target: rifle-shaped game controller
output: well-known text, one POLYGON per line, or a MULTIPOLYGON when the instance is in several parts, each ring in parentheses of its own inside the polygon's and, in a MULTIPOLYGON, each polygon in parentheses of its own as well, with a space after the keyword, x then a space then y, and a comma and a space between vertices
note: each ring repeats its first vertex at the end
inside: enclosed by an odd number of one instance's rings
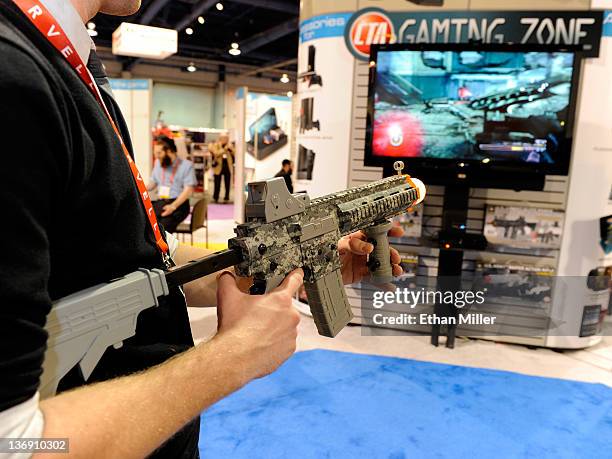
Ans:
POLYGON ((254 278, 251 294, 262 294, 276 288, 291 271, 302 267, 311 311, 319 334, 332 338, 343 329, 353 317, 342 282, 340 257, 337 248, 339 238, 362 229, 375 248, 368 260, 372 283, 386 283, 393 277, 387 233, 392 224, 388 220, 424 200, 426 191, 422 181, 400 174, 404 164, 398 161, 395 166, 398 175, 312 200, 304 193, 290 194, 282 177, 249 184, 245 223, 236 227, 236 237, 229 240, 228 249, 171 269, 167 271, 142 269, 117 280, 81 291, 55 302, 48 318, 46 328, 49 334, 40 390, 42 397, 53 395, 61 378, 78 364, 84 378, 88 378, 109 346, 120 347, 123 341, 135 334, 137 319, 141 311, 158 305, 158 298, 169 294, 170 289, 234 265, 238 275, 254 278))

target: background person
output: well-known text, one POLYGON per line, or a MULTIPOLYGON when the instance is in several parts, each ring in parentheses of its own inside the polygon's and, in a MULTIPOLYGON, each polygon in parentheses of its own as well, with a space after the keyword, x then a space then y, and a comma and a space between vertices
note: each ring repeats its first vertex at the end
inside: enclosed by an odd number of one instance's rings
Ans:
MULTIPOLYGON (((30 18, 54 22, 54 29, 65 33, 53 36, 69 41, 75 59, 88 67, 131 156, 131 144, 126 124, 114 99, 100 61, 92 47, 85 23, 100 12, 121 15, 133 14, 141 4, 138 0, 40 0, 30 15, 11 0, 0 0, 0 92, 3 96, 0 123, 12 132, 6 147, 19 154, 8 155, 0 169, 0 205, 11 217, 11 225, 0 225, 0 240, 6 241, 0 263, 0 438, 70 438, 69 452, 61 457, 129 457, 198 458, 199 413, 215 402, 263 373, 272 371, 294 351, 298 314, 291 309, 291 293, 301 285, 302 274, 294 273, 275 294, 253 297, 241 294, 232 275, 213 276, 185 285, 184 295, 174 287, 159 305, 139 315, 135 337, 125 340, 121 349, 108 348, 86 384, 77 366, 60 382, 59 395, 40 401, 38 393, 47 340, 44 324, 55 300, 142 268, 163 270, 165 266, 138 189, 118 136, 89 87, 69 62, 30 18), (185 301, 192 306, 217 306, 221 312, 217 337, 194 348, 185 301)), ((207 251, 179 246, 173 254, 177 265, 204 255, 207 251)))
POLYGON ((292 175, 293 171, 292 166, 292 162, 285 158, 282 162, 282 167, 280 171, 274 177, 283 177, 286 183, 288 189, 290 193, 293 193, 292 175))
POLYGON ((225 194, 224 201, 228 203, 230 194, 231 178, 233 168, 235 152, 233 144, 229 142, 229 135, 221 135, 217 141, 209 145, 209 150, 212 156, 212 165, 214 177, 214 189, 213 198, 215 202, 218 202, 220 193, 221 179, 224 179, 225 194))
POLYGON ((192 162, 178 157, 177 150, 174 140, 165 136, 155 138, 154 153, 157 160, 153 170, 148 190, 151 191, 157 189, 159 199, 153 202, 156 215, 164 230, 170 233, 174 233, 179 225, 190 213, 189 199, 192 195, 197 182, 192 162))

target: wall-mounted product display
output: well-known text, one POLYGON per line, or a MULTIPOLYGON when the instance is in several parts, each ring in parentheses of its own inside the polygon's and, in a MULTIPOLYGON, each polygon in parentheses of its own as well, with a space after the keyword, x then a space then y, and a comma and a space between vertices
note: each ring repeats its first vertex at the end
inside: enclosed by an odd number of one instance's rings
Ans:
POLYGON ((600 218, 600 224, 601 244, 602 248, 606 254, 612 253, 612 215, 604 217, 600 218))
POLYGON ((298 150, 297 172, 297 176, 298 180, 312 180, 314 167, 316 156, 315 151, 308 149, 302 145, 299 145, 298 150))
POLYGON ((402 267, 403 271, 402 275, 397 280, 404 282, 408 281, 410 288, 415 288, 416 284, 419 259, 418 255, 414 254, 402 253, 401 258, 400 266, 402 267))
POLYGON ((551 301, 555 270, 550 267, 544 267, 514 264, 504 264, 488 262, 478 262, 474 276, 474 290, 486 291, 486 304, 499 304, 530 307, 546 307, 551 301))
POLYGON ((351 123, 349 117, 352 91, 351 79, 354 60, 344 43, 344 29, 350 14, 345 12, 307 19, 300 23, 300 41, 298 51, 298 70, 296 103, 299 110, 299 121, 296 134, 296 153, 298 165, 298 180, 302 182, 296 185, 314 195, 326 194, 347 186, 348 180, 349 146, 351 123))
POLYGON ((601 333, 602 325, 601 317, 602 315, 601 305, 584 305, 579 337, 585 337, 594 336, 601 333))
POLYGON ((264 180, 275 176, 281 168, 282 161, 291 157, 290 147, 292 111, 292 100, 288 97, 261 93, 249 92, 247 96, 245 128, 244 138, 246 139, 245 171, 247 182, 252 181, 264 180))
POLYGON ((491 246, 503 246, 517 248, 528 248, 559 249, 563 230, 564 212, 559 210, 520 207, 498 206, 487 206, 485 218, 484 234, 491 246))
POLYGON ((422 233, 423 211, 423 206, 419 205, 407 211, 406 213, 399 216, 394 219, 395 223, 400 225, 404 231, 403 238, 417 238, 421 237, 422 233))
POLYGON ((381 165, 393 158, 404 157, 410 170, 434 183, 447 184, 458 180, 462 183, 500 187, 505 182, 509 188, 521 186, 518 174, 567 174, 572 140, 579 58, 572 52, 534 46, 428 45, 390 45, 373 47, 370 85, 369 120, 366 144, 366 165, 381 165))
POLYGON ((308 59, 307 70, 304 72, 299 74, 298 76, 303 82, 307 84, 309 88, 314 85, 323 86, 323 81, 322 76, 316 73, 316 67, 315 63, 316 57, 316 47, 313 45, 308 45, 308 59))
POLYGON ((612 315, 612 266, 609 266, 605 267, 605 275, 608 277, 609 281, 609 300, 608 305, 606 309, 606 311, 608 315, 612 315))
POLYGON ((267 157, 287 144, 288 136, 278 124, 275 108, 271 108, 249 126, 250 139, 247 143, 247 152, 254 155, 257 160, 261 160, 267 157))
POLYGON ((609 309, 611 299, 610 296, 610 290, 612 285, 612 281, 611 277, 612 269, 604 267, 598 267, 591 270, 586 278, 587 290, 588 294, 585 303, 588 303, 583 307, 580 331, 580 336, 583 337, 593 336, 601 333, 604 321, 609 309))
POLYGON ((321 130, 320 120, 314 120, 314 109, 315 99, 312 97, 309 97, 302 99, 301 103, 300 120, 300 134, 303 134, 308 131, 315 129, 320 132, 321 130))

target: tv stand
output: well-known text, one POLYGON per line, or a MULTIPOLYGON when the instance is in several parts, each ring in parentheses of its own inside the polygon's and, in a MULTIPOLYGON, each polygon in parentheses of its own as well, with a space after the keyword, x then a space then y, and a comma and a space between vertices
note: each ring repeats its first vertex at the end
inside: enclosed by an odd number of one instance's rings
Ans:
MULTIPOLYGON (((437 289, 442 292, 455 292, 462 289, 462 267, 465 250, 486 250, 487 242, 483 235, 466 233, 470 188, 466 185, 449 185, 445 186, 442 223, 442 228, 438 234, 439 255, 437 289)), ((458 309, 453 305, 438 303, 434 304, 434 315, 441 317, 454 317, 456 322, 458 315, 458 309)), ((447 325, 446 334, 446 347, 454 348, 456 329, 456 325, 447 325)), ((432 325, 431 343, 435 346, 439 346, 439 337, 441 333, 441 328, 439 324, 432 325)))

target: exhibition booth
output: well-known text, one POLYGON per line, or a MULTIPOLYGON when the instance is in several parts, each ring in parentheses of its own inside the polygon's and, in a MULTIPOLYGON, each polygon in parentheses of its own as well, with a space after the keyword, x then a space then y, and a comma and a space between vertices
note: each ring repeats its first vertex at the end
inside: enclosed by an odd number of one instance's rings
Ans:
MULTIPOLYGON (((526 4, 446 2, 439 8, 424 8, 416 2, 360 2, 356 13, 341 2, 305 5, 301 28, 299 100, 301 114, 297 157, 306 163, 316 158, 308 191, 316 195, 328 193, 336 186, 326 173, 355 187, 393 173, 392 162, 402 158, 409 173, 427 183, 427 197, 422 205, 398 219, 406 230, 405 237, 395 241, 403 258, 406 274, 416 286, 431 286, 436 277, 449 279, 454 288, 488 288, 487 301, 471 310, 496 316, 496 326, 464 326, 463 334, 492 335, 498 340, 557 348, 584 348, 599 342, 610 295, 605 280, 595 280, 609 270, 611 259, 603 246, 608 236, 611 182, 609 107, 601 102, 609 99, 610 47, 601 11, 589 11, 589 2, 564 2, 559 12, 560 2, 540 3, 536 12, 526 4), (331 160, 346 166, 327 168, 331 160), (327 107, 350 107, 350 111, 333 109, 327 107)), ((376 326, 376 311, 361 288, 348 291, 356 322, 376 326)), ((426 327, 389 320, 382 327, 425 331, 426 327)), ((386 305, 400 320, 402 313, 413 311, 400 304, 386 305)))
MULTIPOLYGON (((519 345, 523 349, 550 348, 556 351, 590 349, 600 353, 609 333, 612 205, 612 87, 609 76, 612 72, 611 17, 604 2, 575 1, 495 2, 458 0, 431 2, 383 1, 301 1, 297 94, 293 98, 293 139, 289 139, 296 191, 306 192, 311 199, 352 187, 362 189, 396 174, 395 162, 402 160, 404 171, 427 184, 426 200, 393 220, 404 229, 404 236, 389 238, 400 254, 403 273, 394 283, 395 295, 380 295, 380 286, 367 282, 347 287, 347 298, 359 338, 344 345, 326 344, 326 349, 389 355, 412 355, 390 336, 420 335, 435 346, 444 345, 459 354, 466 338, 519 345), (452 300, 427 295, 433 291, 451 295, 452 300), (470 293, 477 299, 464 305, 470 293)), ((214 426, 206 438, 213 443, 221 437, 218 427, 227 422, 241 430, 228 443, 244 453, 258 447, 273 454, 353 456, 390 454, 393 448, 424 458, 434 453, 499 455, 500 448, 514 451, 501 456, 532 455, 547 442, 532 438, 524 440, 525 430, 515 433, 517 443, 503 441, 497 436, 513 429, 498 417, 522 416, 516 400, 540 406, 543 412, 521 426, 547 436, 558 409, 555 387, 540 386, 537 380, 494 382, 495 390, 507 393, 505 404, 469 395, 491 375, 470 374, 465 381, 449 367, 438 382, 435 368, 402 368, 401 360, 315 352, 302 354, 274 380, 260 384, 214 411, 210 418, 214 426), (244 401, 275 402, 274 392, 292 393, 293 403, 256 415, 274 431, 278 446, 265 446, 238 427, 242 418, 231 414, 244 401), (419 432, 453 432, 448 415, 464 426, 463 440, 454 436, 440 443, 440 436, 412 437, 408 448, 404 424, 418 425, 419 432), (294 378, 339 385, 320 398, 309 395, 306 384, 288 384, 294 378), (318 424, 293 430, 278 422, 292 411, 318 424), (493 416, 491 429, 469 426, 477 415, 472 404, 480 404, 493 416), (433 413, 404 417, 410 392, 433 413), (420 389, 433 386, 429 394, 465 407, 457 410, 420 398, 420 389), (338 439, 332 447, 329 441, 304 441, 298 434, 307 431, 323 438, 335 428, 338 439), (477 448, 469 435, 492 435, 494 439, 477 448), (321 421, 304 406, 329 409, 321 421), (332 376, 333 367, 347 372, 346 383, 332 376), (541 405, 540 394, 550 391, 550 405, 541 405), (367 425, 379 423, 387 428, 367 432, 367 425), (347 395, 330 394, 335 390, 347 390, 347 395), (370 422, 354 422, 367 414, 370 422), (399 417, 389 427, 389 415, 399 417)), ((312 316, 319 329, 321 296, 308 290, 295 302, 310 328, 312 316)), ((579 452, 575 436, 560 434, 555 451, 561 455, 601 457, 601 451, 579 452)), ((515 369, 497 347, 490 356, 503 369, 515 369)), ((425 360, 439 360, 441 348, 427 353, 425 360)), ((245 222, 243 205, 234 214, 237 223, 245 222)), ((441 360, 452 364, 465 360, 451 354, 441 360)), ((236 113, 249 113, 248 105, 241 105, 236 113)), ((246 181, 236 183, 236 190, 245 190, 246 181)), ((237 100, 248 100, 246 87, 237 100)), ((468 365, 481 366, 470 356, 468 365)), ((247 192, 245 204, 254 202, 247 192)))
MULTIPOLYGON (((208 98, 223 104, 212 111, 223 114, 206 126, 190 127, 166 120, 183 158, 193 161, 198 181, 196 198, 212 196, 214 162, 207 148, 225 133, 235 144, 230 208, 212 214, 213 233, 217 216, 226 219, 213 238, 218 249, 232 237, 232 224, 244 222, 248 184, 273 178, 286 158, 292 161, 295 192, 306 192, 311 199, 351 187, 362 186, 394 173, 393 162, 403 160, 406 172, 427 184, 426 201, 395 220, 405 229, 404 237, 392 239, 402 258, 403 280, 421 288, 430 288, 446 278, 452 290, 486 288, 488 300, 470 310, 496 319, 495 326, 442 327, 442 334, 485 337, 501 341, 561 349, 587 348, 600 342, 609 299, 608 278, 612 261, 609 254, 611 196, 610 131, 609 77, 612 60, 604 4, 591 6, 587 1, 541 3, 535 11, 527 5, 453 0, 439 7, 409 2, 302 2, 296 94, 263 93, 245 86, 225 87, 225 96, 208 98)), ((111 85, 126 115, 135 142, 136 160, 146 178, 153 165, 151 120, 164 112, 185 114, 173 98, 156 97, 153 80, 114 79, 111 85)), ((445 310, 444 315, 457 316, 458 310, 438 304, 387 305, 385 309, 392 316, 381 323, 367 286, 348 287, 348 297, 354 317, 352 323, 393 330, 432 333, 431 324, 402 324, 401 314, 445 310)), ((440 332, 434 324, 432 342, 440 332)))
MULTIPOLYGON (((280 362, 232 394, 230 387, 201 414, 199 455, 212 458, 495 457, 610 457, 612 452, 612 13, 611 0, 342 0, 179 2, 187 15, 173 26, 168 53, 146 61, 145 52, 115 53, 131 27, 171 24, 177 9, 158 19, 170 2, 146 1, 138 25, 125 23, 114 33, 112 49, 99 47, 113 94, 131 136, 127 157, 158 246, 162 246, 162 266, 133 266, 132 273, 54 301, 47 328, 50 335, 40 391, 42 399, 54 395, 64 377, 77 372, 87 381, 109 348, 128 363, 133 359, 179 361, 193 342, 164 342, 163 358, 139 347, 158 346, 154 339, 135 340, 138 352, 129 355, 138 328, 148 326, 178 336, 169 301, 173 291, 183 301, 198 280, 199 294, 271 310, 270 298, 287 301, 287 312, 299 311, 297 344, 281 360, 282 349, 263 342, 260 353, 273 349, 280 362), (213 46, 196 49, 192 42, 196 23, 232 27, 261 8, 271 13, 272 28, 255 33, 255 18, 223 45, 226 54, 269 57, 269 66, 214 60, 213 46), (277 59, 269 43, 299 33, 296 57, 277 59), (165 238, 156 234, 167 226, 176 202, 188 209, 165 238), (293 271, 302 270, 303 280, 291 295, 281 295, 293 271), (221 16, 229 2, 245 9, 233 19, 221 16), (145 310, 155 308, 168 315, 152 319, 145 310), (216 293, 226 281, 225 297, 216 293), (179 176, 186 186, 173 188, 179 176), (258 302, 252 296, 272 294, 258 302)), ((222 333, 223 321, 240 323, 245 311, 182 304, 197 350, 223 335, 243 340, 258 330, 276 330, 274 320, 245 328, 242 334, 222 333)), ((227 361, 242 351, 239 345, 214 356, 227 361)), ((230 367, 216 383, 235 374, 230 367)))
MULTIPOLYGON (((193 161, 197 179, 195 199, 212 198, 215 159, 209 151, 210 145, 226 134, 234 145, 230 207, 217 214, 234 223, 244 223, 248 184, 274 178, 285 159, 292 160, 292 178, 296 192, 306 192, 311 199, 375 181, 395 173, 393 162, 403 160, 406 173, 423 180, 427 188, 426 201, 395 220, 405 229, 404 237, 392 241, 400 252, 406 274, 416 285, 431 286, 438 277, 454 278, 455 287, 488 287, 488 303, 479 306, 479 312, 497 314, 497 328, 488 330, 510 342, 564 349, 586 348, 601 341, 602 322, 609 308, 605 277, 610 275, 609 237, 611 196, 609 73, 612 59, 605 1, 540 2, 535 10, 526 2, 471 2, 456 0, 434 3, 387 1, 302 2, 295 94, 280 87, 267 91, 220 83, 213 89, 140 79, 111 79, 111 85, 132 133, 136 160, 146 182, 155 163, 150 146, 156 134, 169 133, 176 141, 179 157, 193 161)), ((355 323, 376 326, 367 292, 358 286, 348 290, 355 323)), ((232 235, 228 224, 220 226, 216 244, 221 247, 232 235)), ((388 306, 401 316, 403 305, 388 306)), ((483 334, 484 330, 472 329, 463 332, 483 334)), ((400 323, 399 330, 414 328, 400 323)))

